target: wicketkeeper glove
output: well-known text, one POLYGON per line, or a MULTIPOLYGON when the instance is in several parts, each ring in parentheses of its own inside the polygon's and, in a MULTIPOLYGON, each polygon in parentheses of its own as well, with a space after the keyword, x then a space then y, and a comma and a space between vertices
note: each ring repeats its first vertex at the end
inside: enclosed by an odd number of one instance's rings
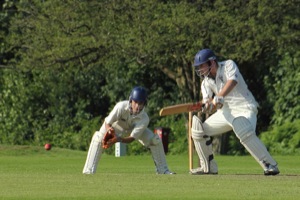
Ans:
POLYGON ((119 141, 117 140, 119 140, 117 135, 115 134, 115 130, 112 128, 110 128, 105 134, 102 141, 102 147, 105 149, 107 149, 117 142, 119 141))

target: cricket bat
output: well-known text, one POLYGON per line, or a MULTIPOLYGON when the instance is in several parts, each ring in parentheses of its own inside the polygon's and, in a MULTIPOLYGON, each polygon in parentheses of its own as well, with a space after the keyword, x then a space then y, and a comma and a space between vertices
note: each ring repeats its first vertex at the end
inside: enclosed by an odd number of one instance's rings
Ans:
POLYGON ((200 111, 202 107, 202 103, 200 102, 196 102, 198 103, 191 103, 179 104, 162 108, 160 111, 160 116, 163 116, 176 114, 185 113, 189 112, 200 111))
POLYGON ((160 111, 160 116, 173 115, 173 114, 186 113, 188 112, 189 114, 188 132, 187 137, 188 135, 188 144, 189 170, 193 169, 193 152, 194 148, 193 143, 191 128, 192 128, 192 112, 201 111, 202 107, 202 103, 200 102, 196 102, 198 103, 191 103, 179 104, 162 108, 160 111))

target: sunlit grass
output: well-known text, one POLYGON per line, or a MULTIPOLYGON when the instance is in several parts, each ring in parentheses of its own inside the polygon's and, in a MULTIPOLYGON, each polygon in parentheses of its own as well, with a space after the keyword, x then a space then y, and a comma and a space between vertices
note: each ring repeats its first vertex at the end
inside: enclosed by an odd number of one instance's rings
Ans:
POLYGON ((275 156, 281 171, 281 175, 268 177, 264 176, 261 168, 251 156, 236 157, 232 156, 215 156, 219 166, 219 175, 192 176, 188 174, 188 155, 167 156, 170 169, 178 173, 174 175, 155 175, 154 165, 150 155, 138 156, 127 156, 118 158, 104 154, 99 164, 98 171, 95 175, 85 175, 81 173, 86 157, 86 152, 76 151, 54 148, 50 151, 46 151, 39 147, 18 147, 0 146, 0 199, 105 199, 109 200, 114 199, 203 199, 298 199, 300 195, 300 159, 296 156, 275 156))

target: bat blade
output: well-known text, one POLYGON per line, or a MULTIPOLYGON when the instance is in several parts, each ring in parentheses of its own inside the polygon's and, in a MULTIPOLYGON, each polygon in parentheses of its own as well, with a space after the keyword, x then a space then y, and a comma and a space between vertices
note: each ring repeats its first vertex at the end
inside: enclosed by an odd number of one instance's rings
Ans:
POLYGON ((179 104, 162 108, 160 111, 160 116, 163 116, 177 114, 191 112, 196 111, 200 111, 202 107, 202 105, 199 101, 198 103, 191 103, 179 104))

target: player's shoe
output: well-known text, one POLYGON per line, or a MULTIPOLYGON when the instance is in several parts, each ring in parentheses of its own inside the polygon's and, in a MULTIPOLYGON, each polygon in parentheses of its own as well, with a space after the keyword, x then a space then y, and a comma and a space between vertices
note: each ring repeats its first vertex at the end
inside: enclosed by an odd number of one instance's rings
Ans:
POLYGON ((189 173, 192 175, 198 175, 213 174, 218 174, 218 168, 217 163, 213 160, 211 161, 210 162, 210 168, 209 172, 204 172, 204 170, 202 167, 194 168, 196 169, 191 169, 189 173))
POLYGON ((166 174, 173 175, 177 173, 173 172, 172 172, 168 170, 167 170, 163 173, 166 174))
POLYGON ((268 176, 272 175, 276 175, 280 173, 279 169, 278 169, 277 165, 270 165, 270 163, 264 171, 264 175, 268 176))
POLYGON ((199 167, 200 168, 191 169, 189 173, 192 175, 198 175, 213 174, 218 174, 218 171, 214 171, 204 172, 203 168, 199 167))
POLYGON ((156 174, 165 174, 172 175, 177 173, 173 172, 172 172, 167 169, 167 170, 163 172, 158 172, 157 170, 156 174))

